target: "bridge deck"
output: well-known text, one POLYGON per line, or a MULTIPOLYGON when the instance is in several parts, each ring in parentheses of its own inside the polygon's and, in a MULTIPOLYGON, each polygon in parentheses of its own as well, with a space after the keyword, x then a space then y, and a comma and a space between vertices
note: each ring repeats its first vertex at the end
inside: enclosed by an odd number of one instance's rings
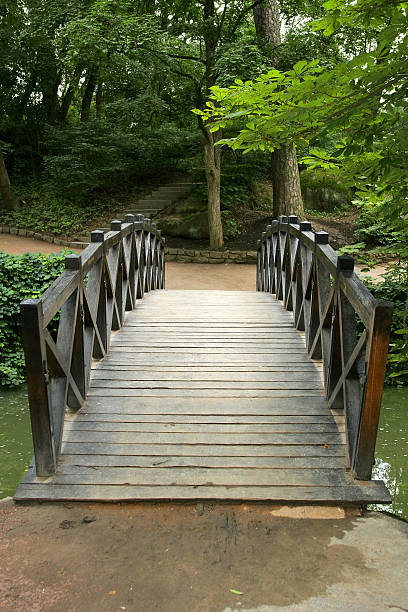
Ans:
POLYGON ((217 291, 160 291, 147 295, 127 317, 125 326, 113 335, 109 355, 99 362, 94 362, 87 402, 77 413, 70 412, 66 415, 62 447, 57 473, 47 478, 37 478, 32 467, 17 490, 15 500, 199 500, 253 500, 295 503, 365 503, 390 500, 383 482, 354 481, 346 467, 343 413, 329 410, 324 398, 320 364, 308 359, 302 334, 294 330, 291 315, 268 293, 217 291))

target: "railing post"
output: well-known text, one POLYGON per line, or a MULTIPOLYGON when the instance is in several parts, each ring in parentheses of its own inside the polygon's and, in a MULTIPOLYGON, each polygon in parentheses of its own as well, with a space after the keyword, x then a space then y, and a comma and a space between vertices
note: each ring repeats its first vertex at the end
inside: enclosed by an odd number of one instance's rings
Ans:
MULTIPOLYGON (((77 271, 79 275, 77 312, 72 313, 74 317, 73 342, 72 349, 71 370, 72 376, 84 400, 86 395, 87 380, 90 372, 85 372, 85 346, 84 348, 85 321, 83 303, 83 294, 82 285, 83 281, 82 274, 82 265, 80 255, 74 254, 69 254, 65 259, 65 266, 66 270, 77 271)), ((68 390, 67 401, 68 406, 72 408, 78 408, 77 403, 73 395, 68 390)))
POLYGON ((353 469, 357 478, 363 480, 370 480, 374 457, 375 447, 381 403, 385 373, 393 306, 390 302, 381 301, 376 303, 372 313, 369 330, 367 349, 367 371, 363 394, 359 433, 354 454, 353 469))
MULTIPOLYGON (((119 329, 123 325, 125 313, 125 302, 123 277, 122 250, 121 238, 120 242, 111 249, 109 253, 110 254, 117 250, 117 266, 115 284, 113 288, 119 319, 119 329)), ((116 219, 111 221, 111 231, 121 232, 122 228, 122 222, 116 219)))
POLYGON ((144 218, 143 226, 144 248, 145 257, 144 280, 144 292, 146 293, 151 290, 151 272, 152 264, 151 241, 150 226, 151 222, 150 218, 144 218))
MULTIPOLYGON (((101 278, 96 321, 101 339, 105 352, 107 351, 109 343, 107 324, 107 291, 105 275, 105 252, 101 259, 101 278)), ((101 230, 95 230, 91 232, 91 243, 102 243, 103 247, 104 239, 104 232, 101 230)))
POLYGON ((22 338, 25 355, 30 413, 36 466, 36 472, 38 476, 48 476, 56 472, 56 455, 51 407, 48 395, 48 377, 46 348, 43 331, 43 319, 42 304, 39 299, 27 299, 22 302, 20 307, 22 330, 22 338))
POLYGON ((261 240, 257 240, 257 258, 256 279, 256 291, 261 291, 263 290, 262 285, 262 245, 261 240))
POLYGON ((126 304, 126 309, 130 310, 135 307, 136 299, 135 267, 135 256, 134 258, 135 242, 134 234, 135 228, 134 223, 135 219, 134 215, 129 213, 125 215, 124 222, 126 224, 132 224, 132 232, 125 239, 127 242, 128 253, 125 249, 125 255, 128 259, 127 263, 128 269, 128 280, 131 299, 131 304, 127 299, 126 304))
POLYGON ((136 256, 136 272, 137 276, 136 291, 136 299, 142 299, 144 294, 145 273, 144 236, 143 226, 144 220, 144 215, 139 214, 135 216, 135 234, 136 256))

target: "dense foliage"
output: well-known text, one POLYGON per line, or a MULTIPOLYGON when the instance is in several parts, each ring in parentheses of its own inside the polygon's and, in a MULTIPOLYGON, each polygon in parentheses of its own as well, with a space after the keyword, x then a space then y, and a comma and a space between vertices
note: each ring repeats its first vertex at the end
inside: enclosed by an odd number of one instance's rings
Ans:
POLYGON ((400 263, 391 267, 385 276, 383 282, 379 283, 368 282, 369 288, 376 298, 391 301, 394 305, 394 310, 391 331, 390 346, 387 364, 387 371, 386 382, 398 385, 408 384, 408 271, 408 267, 407 263, 400 263))
POLYGON ((25 378, 24 370, 25 368, 23 351, 21 341, 21 330, 19 316, 19 304, 23 299, 39 297, 59 275, 64 267, 65 251, 57 255, 46 256, 42 255, 27 254, 20 256, 14 256, 6 254, 0 251, 0 386, 14 386, 23 382, 25 378))

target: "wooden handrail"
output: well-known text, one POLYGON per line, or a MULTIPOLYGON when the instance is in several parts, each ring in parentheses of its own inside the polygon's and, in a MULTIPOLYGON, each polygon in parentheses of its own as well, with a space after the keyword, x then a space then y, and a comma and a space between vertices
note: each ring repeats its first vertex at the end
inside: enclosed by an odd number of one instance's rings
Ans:
POLYGON ((344 410, 349 464, 356 478, 369 481, 371 476, 382 394, 392 312, 392 303, 377 301, 354 272, 354 259, 347 255, 339 256, 328 243, 328 234, 324 232, 313 232, 310 223, 306 221, 299 223, 296 216, 282 216, 267 227, 258 244, 257 269, 257 290, 273 293, 293 315, 295 328, 305 331, 306 347, 311 358, 322 360, 326 396, 330 408, 344 410))
POLYGON ((28 394, 34 446, 36 469, 37 476, 49 476, 55 472, 60 449, 66 408, 79 409, 85 401, 89 385, 92 358, 103 358, 109 348, 111 331, 119 329, 123 324, 126 311, 133 309, 146 292, 164 288, 165 280, 164 241, 156 225, 142 215, 126 215, 124 224, 116 220, 111 222, 111 231, 105 234, 101 229, 91 232, 91 243, 80 255, 72 254, 66 257, 64 271, 39 299, 25 299, 20 306, 23 342, 27 371, 28 394), (54 319, 59 312, 58 322, 54 319))

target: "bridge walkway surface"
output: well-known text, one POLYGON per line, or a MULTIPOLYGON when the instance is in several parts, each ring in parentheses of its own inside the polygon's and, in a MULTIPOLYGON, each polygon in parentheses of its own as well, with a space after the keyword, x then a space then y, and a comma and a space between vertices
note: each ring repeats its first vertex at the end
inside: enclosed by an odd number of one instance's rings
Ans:
POLYGON ((79 410, 68 410, 65 414, 60 452, 55 473, 39 478, 33 463, 17 491, 14 500, 136 501, 159 500, 241 500, 287 503, 364 504, 377 501, 389 501, 389 495, 382 481, 356 480, 348 466, 343 409, 329 409, 324 392, 322 362, 310 359, 305 346, 305 333, 294 329, 292 316, 271 293, 236 291, 183 291, 159 289, 145 295, 125 317, 123 327, 111 334, 110 349, 102 359, 92 361, 87 399, 79 410))

